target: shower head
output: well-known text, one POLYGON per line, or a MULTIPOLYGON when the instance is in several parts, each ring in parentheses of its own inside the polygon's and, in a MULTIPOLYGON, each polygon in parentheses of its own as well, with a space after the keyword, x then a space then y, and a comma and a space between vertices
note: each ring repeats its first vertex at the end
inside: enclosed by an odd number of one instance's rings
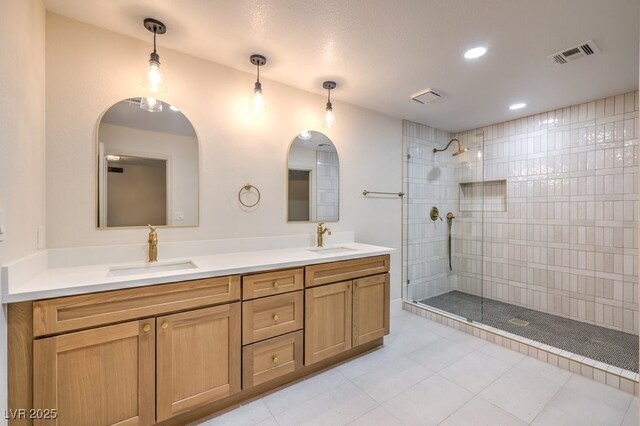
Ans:
POLYGON ((455 142, 458 144, 458 148, 452 155, 452 156, 456 156, 463 153, 468 151, 468 148, 462 148, 458 139, 455 138, 450 140, 444 149, 440 149, 434 148, 433 151, 434 154, 438 152, 445 151, 446 151, 453 142, 455 142))

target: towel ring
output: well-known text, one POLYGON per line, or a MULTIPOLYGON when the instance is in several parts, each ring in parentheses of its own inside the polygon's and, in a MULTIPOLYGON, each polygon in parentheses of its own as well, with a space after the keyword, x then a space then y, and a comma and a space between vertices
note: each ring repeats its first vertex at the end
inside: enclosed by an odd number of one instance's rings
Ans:
POLYGON ((248 208, 250 208, 254 207, 260 202, 261 196, 259 189, 255 186, 249 183, 246 183, 240 190, 238 194, 238 201, 244 206, 248 208), (242 195, 243 191, 250 191, 253 187, 257 193, 258 197, 255 203, 251 204, 246 204, 246 203, 242 201, 242 195))

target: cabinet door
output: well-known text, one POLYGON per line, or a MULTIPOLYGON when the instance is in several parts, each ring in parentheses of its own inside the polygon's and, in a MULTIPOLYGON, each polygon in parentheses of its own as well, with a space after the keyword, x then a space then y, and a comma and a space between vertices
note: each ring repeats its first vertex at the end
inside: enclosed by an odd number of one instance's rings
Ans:
POLYGON ((307 289, 305 296, 305 366, 338 354, 352 348, 352 300, 351 281, 339 283, 307 289))
POLYGON ((157 318, 157 421, 162 421, 200 405, 223 398, 240 391, 241 358, 241 331, 240 302, 226 305, 185 312, 157 318))
POLYGON ((34 424, 87 426, 110 425, 149 425, 154 423, 155 330, 153 320, 141 320, 37 340, 34 341, 34 409, 57 409, 58 414, 56 420, 43 420, 34 424))
POLYGON ((358 279, 353 281, 353 347, 380 338, 389 333, 390 297, 390 284, 389 273, 358 279))

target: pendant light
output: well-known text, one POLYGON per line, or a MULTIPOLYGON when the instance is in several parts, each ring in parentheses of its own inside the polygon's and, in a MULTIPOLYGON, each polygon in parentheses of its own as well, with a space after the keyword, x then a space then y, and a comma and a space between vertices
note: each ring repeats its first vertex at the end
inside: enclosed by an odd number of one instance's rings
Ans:
POLYGON ((262 87, 259 79, 260 73, 260 67, 265 65, 267 60, 265 56, 257 54, 250 55, 250 62, 257 67, 257 79, 254 86, 253 97, 253 104, 254 108, 258 110, 262 108, 264 104, 264 100, 262 91, 262 87))
POLYGON ((322 87, 328 91, 328 100, 326 104, 325 123, 327 128, 331 128, 335 122, 335 118, 334 115, 330 96, 331 90, 335 89, 337 86, 336 82, 332 81, 325 81, 322 87))
POLYGON ((145 68, 142 85, 144 87, 153 93, 158 93, 165 90, 165 84, 160 71, 160 58, 156 48, 156 36, 159 34, 166 34, 166 26, 161 22, 155 19, 148 18, 144 20, 144 27, 149 31, 153 33, 153 52, 151 52, 148 64, 145 68))

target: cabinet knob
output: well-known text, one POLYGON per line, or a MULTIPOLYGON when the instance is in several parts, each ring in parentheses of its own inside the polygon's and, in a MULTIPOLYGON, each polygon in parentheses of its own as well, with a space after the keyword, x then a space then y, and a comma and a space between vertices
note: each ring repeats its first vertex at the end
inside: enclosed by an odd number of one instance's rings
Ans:
POLYGON ((273 320, 276 321, 280 318, 279 317, 278 314, 274 314, 273 316, 273 320))
POLYGON ((151 326, 149 324, 145 324, 143 327, 143 331, 145 332, 149 332, 151 330, 151 326))
POLYGON ((161 324, 161 328, 164 329, 168 328, 169 325, 168 322, 164 322, 161 324))
POLYGON ((273 364, 277 364, 279 360, 280 359, 276 356, 278 355, 274 355, 272 358, 273 362, 273 364))
POLYGON ((274 281, 273 284, 273 288, 277 288, 279 287, 279 283, 278 281, 274 281))

